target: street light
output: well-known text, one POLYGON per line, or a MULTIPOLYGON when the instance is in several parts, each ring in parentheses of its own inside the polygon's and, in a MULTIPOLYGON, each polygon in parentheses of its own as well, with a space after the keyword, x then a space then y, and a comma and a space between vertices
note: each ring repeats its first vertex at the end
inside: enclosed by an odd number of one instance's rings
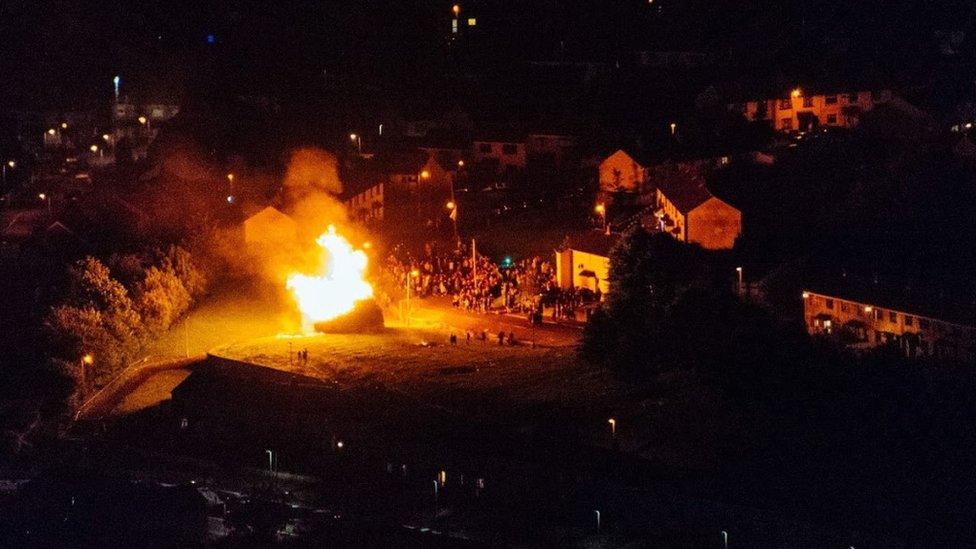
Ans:
POLYGON ((798 87, 791 91, 791 97, 793 98, 797 98, 801 96, 801 89, 798 87))
POLYGON ((459 168, 463 168, 465 164, 463 160, 462 158, 462 160, 458 160, 457 165, 459 168))
POLYGON ((2 182, 5 187, 6 184, 6 173, 8 168, 13 169, 15 168, 17 164, 14 160, 9 160, 3 164, 2 169, 2 182))
POLYGON ((425 180, 430 178, 430 172, 427 170, 422 170, 420 173, 420 178, 425 180))
POLYGON ((80 370, 81 386, 83 391, 87 393, 88 388, 87 379, 87 367, 93 365, 94 362, 94 358, 92 354, 88 353, 83 355, 80 359, 80 370))
POLYGON ((351 141, 355 142, 357 145, 357 149, 359 154, 361 155, 362 153, 362 149, 361 136, 360 136, 355 133, 351 133, 349 136, 351 141))
POLYGON ((40 193, 36 196, 43 202, 47 202, 48 209, 49 213, 49 216, 52 215, 52 210, 51 197, 50 197, 44 193, 40 193))
POLYGON ((673 122, 669 124, 671 136, 674 136, 676 132, 676 130, 677 124, 673 122))
POLYGON ((68 126, 67 122, 62 122, 60 125, 61 129, 67 129, 68 127, 68 126))
POLYGON ((735 269, 737 273, 738 281, 738 287, 740 292, 740 294, 743 288, 743 268, 740 266, 735 269))
POLYGON ((56 134, 56 130, 53 128, 51 128, 47 130, 48 135, 52 135, 52 136, 56 134))
POLYGON ((99 148, 97 145, 93 144, 89 147, 89 150, 93 153, 97 153, 99 149, 99 148))
POLYGON ((594 211, 601 217, 603 229, 606 234, 610 233, 609 227, 607 224, 606 207, 604 203, 599 203, 594 207, 594 211))
POLYGON ((406 281, 406 291, 407 309, 405 317, 407 326, 409 326, 410 322, 410 302, 412 279, 418 277, 420 272, 416 269, 412 269, 408 274, 406 281))
POLYGON ((456 19, 458 17, 460 10, 460 6, 456 4, 452 6, 452 11, 456 19))

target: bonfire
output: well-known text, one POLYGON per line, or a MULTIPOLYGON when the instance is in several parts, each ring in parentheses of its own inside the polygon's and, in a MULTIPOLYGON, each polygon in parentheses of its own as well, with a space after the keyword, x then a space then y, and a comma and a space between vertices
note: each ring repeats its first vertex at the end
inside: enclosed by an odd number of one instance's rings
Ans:
POLYGON ((320 251, 319 269, 313 274, 295 273, 288 276, 286 286, 294 297, 302 317, 303 329, 308 332, 314 327, 340 318, 351 313, 363 302, 371 302, 373 295, 373 288, 365 279, 368 258, 364 251, 355 249, 348 240, 336 232, 335 226, 330 225, 325 233, 319 236, 316 241, 320 251))

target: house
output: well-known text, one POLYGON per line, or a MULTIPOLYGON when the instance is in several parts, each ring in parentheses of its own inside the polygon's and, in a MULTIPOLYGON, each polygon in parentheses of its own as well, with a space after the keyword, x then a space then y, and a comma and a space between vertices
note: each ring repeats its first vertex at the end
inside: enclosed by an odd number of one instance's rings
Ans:
POLYGON ((557 285, 562 289, 583 289, 604 295, 609 292, 609 259, 610 251, 617 241, 618 237, 595 231, 587 231, 568 236, 559 249, 555 252, 556 274, 557 285))
POLYGON ((421 149, 410 149, 405 151, 387 152, 370 159, 343 176, 344 188, 339 197, 354 220, 364 224, 381 222, 434 225, 448 214, 444 206, 452 199, 455 172, 444 168, 433 155, 421 149))
POLYGON ((604 200, 617 193, 629 193, 638 194, 642 192, 647 179, 647 167, 636 160, 634 156, 623 149, 619 149, 608 156, 601 161, 598 168, 599 178, 599 188, 601 196, 604 200))
POLYGON ((351 219, 362 224, 368 224, 382 221, 384 217, 384 193, 385 183, 381 181, 374 184, 362 185, 352 185, 346 184, 340 197, 351 219))
POLYGON ((494 135, 477 137, 473 140, 471 156, 475 163, 487 166, 493 166, 497 172, 515 169, 520 170, 525 168, 527 160, 526 136, 515 133, 499 133, 494 135))
POLYGON ((774 128, 782 132, 809 131, 821 126, 844 127, 854 127, 858 122, 861 114, 871 110, 879 104, 886 103, 892 99, 892 92, 886 89, 873 91, 837 92, 819 94, 807 92, 799 87, 778 98, 764 99, 733 103, 728 106, 730 111, 742 114, 749 121, 764 121, 774 128))
POLYGON ((555 167, 562 167, 567 165, 576 146, 576 139, 572 136, 555 132, 539 132, 527 134, 525 141, 526 154, 529 159, 545 160, 555 167))
POLYGON ((274 250, 284 251, 288 249, 298 241, 298 226, 295 220, 272 206, 268 206, 246 219, 243 224, 244 242, 245 246, 251 251, 274 250))
POLYGON ((951 321, 907 307, 888 307, 876 299, 853 298, 839 292, 827 294, 807 290, 802 293, 804 305, 804 320, 808 334, 833 336, 843 343, 856 349, 865 349, 891 344, 903 350, 908 358, 931 357, 972 362, 976 356, 976 324, 968 314, 969 322, 955 319, 951 321))
POLYGON ((731 249, 742 230, 742 220, 740 211, 712 194, 706 186, 703 172, 694 164, 674 164, 667 172, 659 171, 660 176, 656 176, 655 207, 654 214, 657 219, 657 228, 668 233, 678 240, 689 243, 696 243, 707 249, 731 249))

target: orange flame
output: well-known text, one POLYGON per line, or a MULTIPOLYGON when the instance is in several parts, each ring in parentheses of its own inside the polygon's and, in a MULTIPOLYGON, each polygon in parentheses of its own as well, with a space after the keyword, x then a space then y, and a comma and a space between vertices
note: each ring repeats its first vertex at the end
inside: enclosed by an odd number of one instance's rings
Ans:
POLYGON ((364 251, 355 249, 345 238, 337 233, 334 226, 330 225, 327 231, 318 237, 316 242, 321 249, 320 267, 318 273, 313 275, 295 273, 288 276, 286 286, 294 297, 301 313, 304 327, 309 328, 316 322, 326 321, 352 311, 357 302, 373 296, 373 287, 363 278, 369 260, 364 251))

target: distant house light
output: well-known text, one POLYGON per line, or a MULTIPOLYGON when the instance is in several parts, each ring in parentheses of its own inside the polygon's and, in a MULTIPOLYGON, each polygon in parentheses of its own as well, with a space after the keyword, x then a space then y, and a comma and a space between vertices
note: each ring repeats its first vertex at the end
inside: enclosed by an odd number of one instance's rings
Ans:
POLYGON ((476 18, 468 18, 467 21, 467 25, 470 26, 476 26, 477 22, 476 18))
POLYGON ((206 38, 207 43, 210 44, 214 44, 216 41, 216 36, 213 34, 208 34, 206 38))

